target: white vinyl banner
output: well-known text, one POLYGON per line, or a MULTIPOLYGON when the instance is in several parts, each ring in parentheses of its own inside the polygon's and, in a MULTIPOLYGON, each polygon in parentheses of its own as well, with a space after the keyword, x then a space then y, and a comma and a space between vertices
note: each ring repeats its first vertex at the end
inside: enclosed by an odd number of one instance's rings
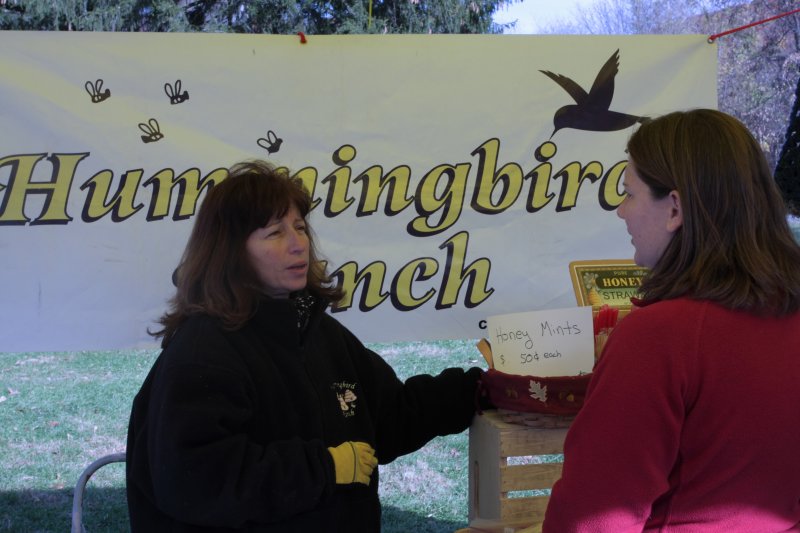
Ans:
POLYGON ((155 346, 148 334, 175 289, 170 281, 207 188, 225 178, 227 167, 243 159, 264 158, 301 176, 317 204, 310 217, 322 254, 349 296, 330 312, 366 342, 484 337, 487 316, 575 306, 568 265, 572 260, 632 257, 630 238, 614 209, 620 204, 626 140, 643 119, 679 109, 716 106, 716 48, 702 36, 513 36, 491 35, 309 36, 304 44, 298 36, 207 34, 0 32, 0 352, 116 349, 155 346))

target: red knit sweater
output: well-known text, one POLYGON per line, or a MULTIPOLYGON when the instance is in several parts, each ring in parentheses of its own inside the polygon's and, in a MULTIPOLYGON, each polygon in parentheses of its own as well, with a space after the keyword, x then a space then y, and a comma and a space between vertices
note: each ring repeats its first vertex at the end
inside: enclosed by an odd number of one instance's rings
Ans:
POLYGON ((622 533, 640 531, 754 533, 800 531, 800 313, 782 319, 764 318, 725 309, 713 303, 681 299, 656 303, 631 313, 614 330, 589 385, 586 402, 573 423, 565 443, 565 462, 562 477, 554 486, 543 526, 543 533, 599 532, 622 533))

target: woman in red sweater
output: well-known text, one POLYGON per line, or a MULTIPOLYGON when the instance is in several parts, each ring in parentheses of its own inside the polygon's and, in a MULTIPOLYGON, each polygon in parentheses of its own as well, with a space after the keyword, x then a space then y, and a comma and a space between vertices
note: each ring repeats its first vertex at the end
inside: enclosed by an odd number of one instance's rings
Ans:
POLYGON ((652 269, 642 286, 639 308, 617 325, 594 372, 585 403, 567 435, 563 476, 554 486, 543 526, 544 533, 597 532, 623 533, 640 531, 754 533, 800 531, 800 249, 788 226, 785 207, 758 143, 737 119, 712 109, 667 114, 641 126, 630 138, 627 149, 630 159, 624 177, 625 199, 617 210, 632 238, 636 263, 652 269))

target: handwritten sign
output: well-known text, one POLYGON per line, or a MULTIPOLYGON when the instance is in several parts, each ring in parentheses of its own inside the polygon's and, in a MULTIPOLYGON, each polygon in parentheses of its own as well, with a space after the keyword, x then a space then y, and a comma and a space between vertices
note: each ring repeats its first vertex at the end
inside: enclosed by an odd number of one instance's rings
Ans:
POLYGON ((594 364, 594 337, 591 306, 510 314, 488 317, 488 340, 491 345, 495 369, 509 374, 538 376, 542 377, 579 375, 591 372, 594 364))

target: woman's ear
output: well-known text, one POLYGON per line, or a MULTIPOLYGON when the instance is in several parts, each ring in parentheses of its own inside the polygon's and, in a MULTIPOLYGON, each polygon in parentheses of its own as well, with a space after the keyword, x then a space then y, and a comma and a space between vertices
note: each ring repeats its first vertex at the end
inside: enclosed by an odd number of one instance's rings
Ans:
POLYGON ((675 232, 682 227, 683 219, 682 209, 680 197, 676 190, 671 190, 668 196, 668 200, 670 204, 667 222, 667 230, 674 233, 675 232))

